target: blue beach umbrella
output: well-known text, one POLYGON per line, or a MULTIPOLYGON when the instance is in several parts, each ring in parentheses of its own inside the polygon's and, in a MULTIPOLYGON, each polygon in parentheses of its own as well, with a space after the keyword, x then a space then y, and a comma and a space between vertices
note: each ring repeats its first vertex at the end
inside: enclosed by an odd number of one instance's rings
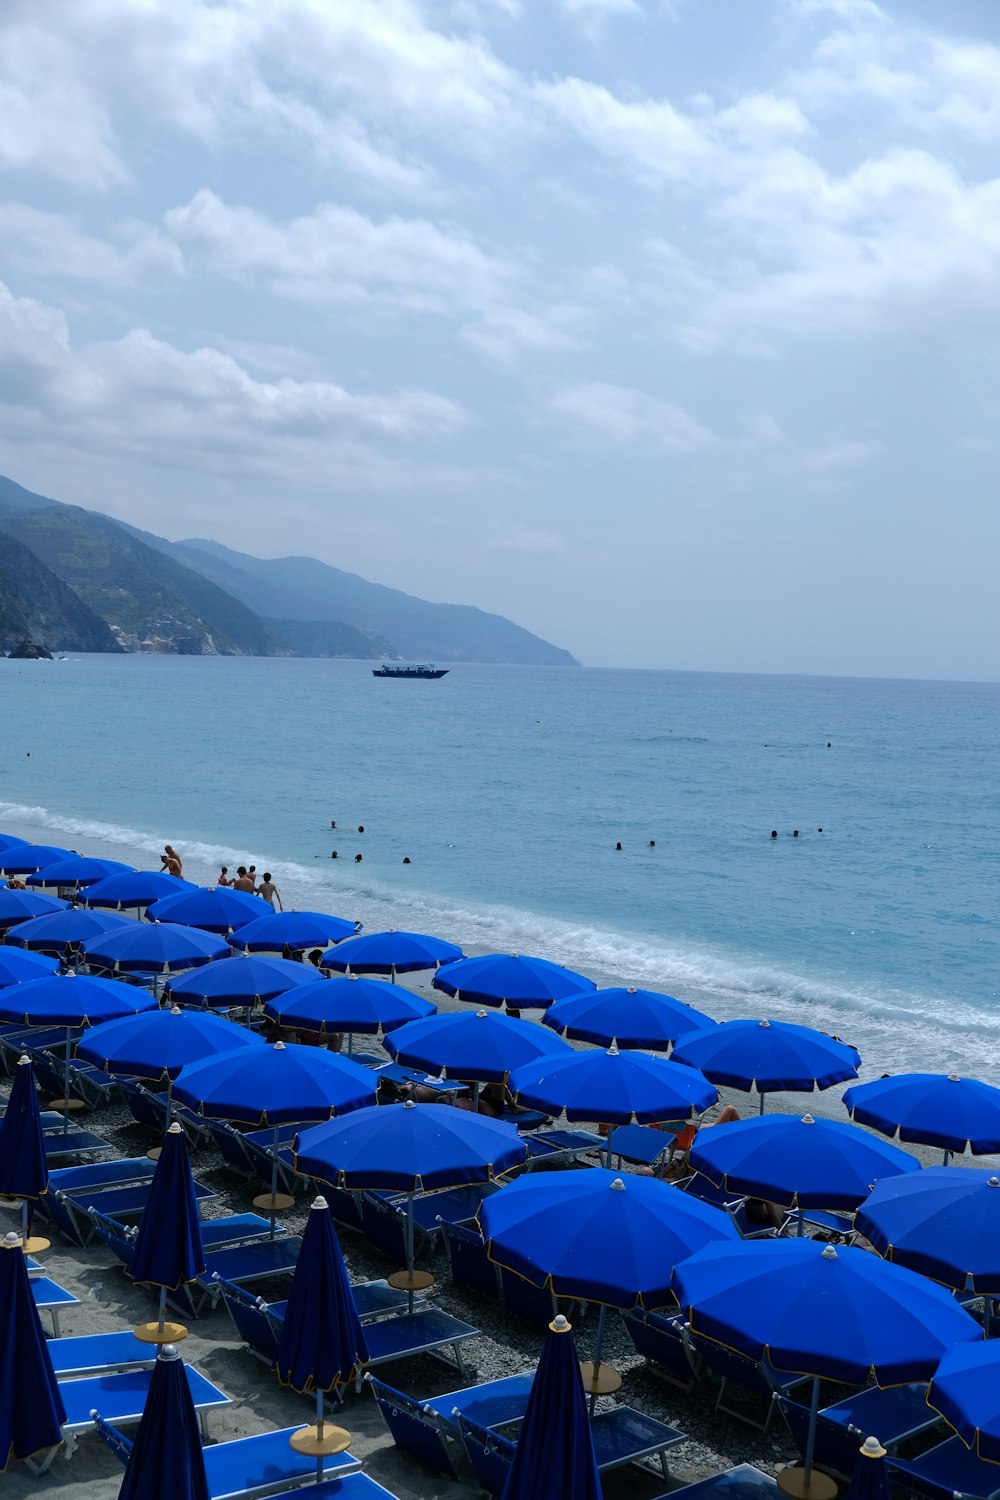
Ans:
POLYGON ((665 994, 633 988, 613 987, 572 995, 554 1002, 542 1017, 543 1024, 565 1037, 606 1047, 615 1044, 619 1049, 636 1048, 665 1052, 683 1036, 715 1026, 714 1020, 685 1003, 665 994))
POLYGON ((125 920, 123 927, 83 942, 82 949, 89 963, 96 963, 115 972, 160 974, 198 967, 231 954, 230 946, 222 938, 189 926, 170 923, 145 924, 125 920))
POLYGON ((327 947, 358 934, 362 924, 336 916, 312 911, 269 912, 240 928, 233 944, 249 951, 282 952, 285 948, 294 951, 327 947))
POLYGON ((549 1325, 549 1330, 532 1384, 511 1467, 500 1500, 562 1500, 570 1495, 575 1500, 602 1500, 602 1491, 571 1324, 560 1314, 549 1325))
POLYGON ((981 1340, 983 1330, 957 1305, 950 1293, 915 1273, 887 1263, 860 1249, 827 1245, 804 1239, 772 1239, 709 1247, 677 1265, 673 1289, 694 1333, 707 1337, 755 1361, 766 1359, 774 1368, 813 1377, 811 1412, 805 1459, 805 1484, 811 1477, 820 1377, 863 1386, 871 1377, 881 1386, 928 1380, 948 1348, 981 1340))
POLYGON ((22 1460, 34 1457, 62 1443, 61 1424, 67 1419, 30 1285, 20 1238, 11 1232, 0 1243, 0 1341, 0 1473, 6 1469, 11 1459, 22 1460))
POLYGON ((880 1180, 857 1213, 854 1225, 887 1260, 922 1273, 953 1288, 991 1297, 1000 1296, 1000 1177, 978 1170, 949 1167, 928 1167, 911 1177, 880 1180))
POLYGON ((210 1500, 198 1421, 181 1355, 175 1345, 167 1343, 158 1350, 142 1415, 119 1492, 119 1500, 210 1500))
POLYGON ((82 903, 89 907, 105 907, 115 910, 146 907, 162 897, 198 890, 196 884, 162 871, 137 870, 111 875, 88 887, 82 894, 82 903))
POLYGON ((859 1449, 859 1455, 855 1463, 845 1500, 892 1500, 892 1489, 885 1461, 887 1451, 875 1437, 867 1437, 859 1449))
POLYGON ((31 887, 58 886, 85 886, 94 884, 109 876, 132 872, 135 868, 123 862, 74 855, 64 860, 51 863, 27 877, 26 884, 31 887))
POLYGON ((221 958, 165 985, 165 997, 182 1004, 196 1006, 251 1006, 271 999, 292 989, 317 982, 315 968, 284 959, 242 954, 238 956, 221 958))
POLYGON ((54 958, 31 952, 0 950, 0 988, 7 988, 25 981, 55 974, 59 971, 59 962, 54 958))
POLYGON ((852 1118, 888 1136, 943 1148, 946 1162, 950 1153, 992 1154, 1000 1151, 1000 1089, 971 1078, 933 1073, 909 1073, 861 1084, 844 1091, 843 1102, 852 1118))
POLYGON ((860 1058, 855 1048, 810 1027, 766 1020, 732 1020, 684 1037, 674 1049, 672 1059, 700 1069, 712 1082, 743 1091, 758 1090, 761 1114, 766 1093, 778 1091, 813 1091, 856 1077, 860 1058))
POLYGON ((84 940, 101 936, 108 932, 134 926, 128 919, 115 914, 91 911, 79 908, 67 908, 50 914, 35 916, 8 929, 4 940, 7 944, 41 951, 56 952, 68 947, 80 945, 84 940))
POLYGON ((510 1009, 545 1008, 555 1000, 596 989, 596 985, 584 976, 544 959, 516 954, 495 953, 462 960, 434 977, 433 986, 462 1001, 495 1007, 506 1004, 510 1009))
POLYGON ((157 1162, 127 1269, 133 1282, 150 1284, 159 1288, 158 1322, 154 1325, 144 1325, 147 1335, 155 1329, 156 1335, 150 1342, 164 1342, 166 1293, 191 1282, 204 1272, 205 1264, 198 1209, 185 1136, 180 1125, 175 1122, 167 1128, 161 1153, 157 1162))
MULTIPOLYGON (((301 1392, 315 1391, 317 1437, 324 1437, 323 1394, 353 1383, 370 1356, 327 1201, 320 1195, 312 1203, 290 1289, 274 1368, 281 1384, 301 1392)), ((322 1477, 322 1458, 318 1458, 318 1478, 322 1477)))
POLYGON ((393 981, 396 974, 438 968, 462 959, 462 950, 455 945, 429 935, 398 931, 385 931, 350 938, 322 957, 321 966, 341 972, 388 974, 393 981))
MULTIPOLYGON (((910 1154, 881 1142, 856 1127, 807 1115, 800 1117, 783 1115, 761 1116, 699 1133, 690 1154, 690 1166, 716 1184, 738 1195, 749 1194, 787 1207, 853 1210, 866 1199, 874 1183, 886 1179, 901 1180, 902 1175, 920 1173, 920 1163, 910 1154)), ((799 1216, 799 1233, 803 1231, 803 1218, 799 1216)))
POLYGON ((10 889, 0 887, 0 928, 7 928, 30 918, 70 909, 70 904, 64 899, 33 891, 10 889))
POLYGON ((75 857, 74 852, 57 846, 49 846, 34 844, 19 844, 12 848, 0 853, 0 869, 8 874, 25 875, 35 872, 43 867, 75 857))
POLYGON ((280 1025, 291 1028, 299 1027, 320 1033, 348 1033, 350 1050, 354 1033, 376 1035, 436 1014, 437 1007, 433 1003, 398 986, 382 980, 370 980, 352 974, 342 977, 324 978, 272 999, 265 1007, 265 1014, 280 1025))
POLYGON ((669 1300, 673 1266, 707 1244, 739 1241, 738 1232, 728 1214, 656 1179, 631 1174, 626 1179, 596 1166, 586 1171, 522 1176, 482 1203, 477 1216, 489 1258, 554 1295, 598 1302, 601 1308, 595 1341, 594 1374, 600 1372, 607 1306, 629 1308, 640 1304, 654 1308, 669 1300))
POLYGON ((12 850, 25 847, 28 841, 18 837, 6 834, 0 833, 0 853, 5 853, 12 850))
POLYGON ((5 1114, 0 1119, 0 1195, 22 1200, 22 1241, 27 1245, 29 1230, 29 1201, 36 1201, 48 1190, 48 1172, 40 1110, 31 1058, 22 1053, 15 1068, 14 1080, 5 1114))
POLYGON ((113 1020, 94 1027, 78 1043, 76 1056, 114 1076, 137 1077, 156 1082, 173 1079, 185 1067, 208 1058, 246 1048, 259 1048, 265 1045, 260 1035, 208 1011, 186 1010, 174 1007, 149 1010, 140 1015, 113 1020))
POLYGON ((246 892, 220 887, 202 887, 161 898, 147 907, 146 916, 152 922, 166 922, 180 924, 220 934, 226 935, 256 919, 265 911, 265 904, 261 898, 246 892))
POLYGON ((1000 1342, 991 1340, 983 1343, 964 1344, 947 1352, 942 1359, 931 1381, 927 1397, 928 1405, 942 1416, 955 1430, 964 1443, 982 1459, 1000 1464, 1000 1342))
POLYGON ((386 1039, 386 1048, 400 1063, 449 1077, 477 1083, 505 1082, 511 1070, 545 1060, 575 1056, 568 1044, 537 1026, 494 1011, 452 1013, 411 1022, 386 1039))

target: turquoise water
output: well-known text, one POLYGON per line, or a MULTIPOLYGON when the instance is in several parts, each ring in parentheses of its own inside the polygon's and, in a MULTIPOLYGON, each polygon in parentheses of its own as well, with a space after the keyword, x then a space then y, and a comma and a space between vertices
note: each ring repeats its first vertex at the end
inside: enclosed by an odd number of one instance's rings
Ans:
POLYGON ((145 859, 168 839, 184 853, 187 874, 214 881, 220 860, 271 869, 288 904, 320 906, 375 926, 412 926, 458 940, 469 948, 531 951, 570 964, 601 982, 638 983, 669 990, 721 1016, 765 1014, 819 1025, 854 1040, 874 1072, 919 1065, 991 1074, 1000 1018, 996 916, 1000 686, 990 685, 479 666, 457 667, 440 682, 379 681, 359 662, 79 656, 54 663, 2 663, 6 755, 0 765, 0 829, 145 859))

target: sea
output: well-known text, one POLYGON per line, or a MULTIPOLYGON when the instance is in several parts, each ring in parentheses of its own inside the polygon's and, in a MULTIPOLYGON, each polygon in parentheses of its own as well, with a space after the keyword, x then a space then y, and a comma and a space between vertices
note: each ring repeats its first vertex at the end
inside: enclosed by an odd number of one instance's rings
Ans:
POLYGON ((542 955, 607 984, 647 987, 679 996, 717 1018, 764 1017, 810 1024, 854 1042, 863 1055, 863 1077, 914 1069, 967 1073, 1000 1084, 1000 945, 998 941, 1000 684, 455 664, 440 681, 381 680, 362 662, 127 655, 0 663, 4 731, 0 770, 0 830, 156 868, 165 841, 180 850, 188 877, 213 884, 221 864, 271 871, 287 905, 332 911, 376 929, 434 932, 474 952, 498 950, 542 955))

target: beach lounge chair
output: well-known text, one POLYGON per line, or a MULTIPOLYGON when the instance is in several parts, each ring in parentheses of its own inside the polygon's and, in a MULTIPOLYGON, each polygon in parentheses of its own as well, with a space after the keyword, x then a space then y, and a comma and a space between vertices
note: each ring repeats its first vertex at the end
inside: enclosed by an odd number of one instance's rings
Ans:
MULTIPOLYGON (((244 1133, 243 1144, 251 1170, 260 1182, 270 1187, 275 1156, 274 1147, 274 1130, 270 1128, 244 1133)), ((284 1126, 279 1130, 277 1159, 278 1169, 277 1177, 278 1191, 292 1196, 303 1186, 303 1179, 294 1172, 291 1145, 300 1130, 305 1127, 296 1123, 284 1126)))
POLYGON ((489 1260, 484 1243, 477 1227, 473 1223, 443 1223, 442 1232, 450 1263, 452 1279, 455 1283, 471 1288, 494 1300, 499 1299, 500 1291, 496 1266, 489 1260))
POLYGON ((780 1500, 780 1493, 775 1479, 769 1476, 751 1464, 740 1464, 721 1473, 672 1490, 658 1497, 657 1500, 780 1500))
MULTIPOLYGON (((153 1171, 147 1179, 130 1182, 110 1183, 103 1188, 83 1187, 71 1191, 57 1190, 54 1202, 50 1204, 52 1173, 50 1177, 50 1194, 41 1200, 45 1211, 74 1243, 85 1246, 94 1236, 96 1218, 101 1215, 123 1222, 139 1218, 144 1210, 149 1195, 153 1171)), ((194 1189, 198 1202, 218 1195, 195 1180, 194 1189)), ((94 1164, 114 1169, 116 1162, 94 1164)))
POLYGON ((466 1453, 481 1486, 490 1496, 498 1496, 503 1492, 516 1450, 516 1442, 510 1438, 488 1428, 468 1417, 458 1414, 457 1421, 466 1453))
POLYGON ((460 1453, 456 1448, 450 1432, 441 1422, 437 1414, 425 1410, 422 1403, 367 1375, 366 1380, 371 1384, 376 1403, 387 1430, 397 1447, 452 1479, 459 1478, 460 1453))
POLYGON ((543 1165, 549 1167, 574 1164, 601 1153, 605 1144, 603 1138, 594 1133, 577 1130, 543 1129, 524 1135, 523 1140, 528 1152, 528 1171, 543 1165))
MULTIPOLYGON (((942 1420, 926 1403, 926 1384, 881 1389, 870 1387, 822 1409, 817 1416, 814 1457, 821 1468, 847 1478, 852 1475, 860 1443, 869 1433, 875 1435, 891 1455, 903 1443, 942 1424, 942 1420)), ((776 1396, 776 1400, 800 1454, 805 1454, 810 1415, 807 1407, 785 1396, 776 1396)))
MULTIPOLYGON (((253 1213, 226 1216, 212 1220, 202 1221, 200 1228, 203 1247, 206 1252, 270 1237, 270 1221, 253 1213)), ((129 1226, 88 1206, 88 1214, 92 1219, 96 1233, 125 1266, 129 1265, 137 1231, 137 1226, 129 1226)), ((275 1226, 275 1238, 285 1238, 288 1232, 281 1226, 275 1226)))
POLYGON ((653 1167, 667 1154, 674 1141, 674 1135, 651 1126, 637 1125, 617 1126, 611 1139, 612 1154, 619 1159, 619 1166, 622 1160, 638 1165, 653 1167))
MULTIPOLYGON (((270 1366, 275 1362, 286 1306, 285 1302, 268 1303, 242 1287, 216 1276, 216 1284, 238 1333, 250 1351, 270 1366)), ((398 1291, 383 1281, 355 1285, 352 1289, 361 1322, 366 1323, 379 1317, 406 1310, 409 1299, 406 1293, 398 1291)), ((423 1305, 424 1298, 414 1297, 414 1308, 423 1305)))
POLYGON ((155 1165, 144 1157, 56 1169, 49 1174, 49 1191, 40 1200, 36 1211, 75 1244, 82 1246, 90 1230, 83 1214, 81 1222, 77 1217, 76 1205, 80 1196, 120 1187, 150 1184, 155 1165))
POLYGON ((779 1373, 763 1362, 756 1362, 707 1339, 701 1339, 687 1328, 686 1335, 692 1348, 707 1369, 721 1379, 714 1409, 753 1426, 766 1433, 769 1429, 774 1416, 773 1393, 779 1392, 785 1395, 808 1380, 806 1375, 779 1373), (748 1392, 754 1392, 765 1398, 766 1406, 763 1420, 743 1407, 724 1404, 730 1383, 748 1392))
MULTIPOLYGON (((365 1338, 370 1355, 366 1370, 385 1364, 430 1354, 456 1369, 464 1378, 466 1374, 461 1345, 466 1341, 480 1336, 479 1330, 436 1308, 425 1308, 413 1312, 384 1318, 365 1325, 365 1338)), ((360 1391, 363 1377, 359 1373, 355 1390, 360 1391)))
POLYGON ((700 1362, 685 1334, 685 1322, 682 1314, 664 1314, 638 1309, 621 1312, 623 1324, 637 1352, 645 1358, 649 1369, 687 1393, 691 1390, 700 1373, 700 1362))
MULTIPOLYGON (((686 1440, 685 1433, 627 1406, 615 1406, 594 1416, 590 1422, 598 1471, 602 1474, 624 1465, 634 1465, 646 1472, 658 1472, 669 1481, 668 1451, 686 1440)), ((514 1441, 460 1411, 456 1418, 468 1456, 482 1485, 492 1494, 500 1494, 517 1445, 514 1441)))
POLYGON ((251 1164, 244 1142, 244 1134, 228 1122, 211 1120, 205 1120, 213 1144, 230 1167, 245 1176, 255 1176, 255 1169, 251 1164))
POLYGON ((546 1326, 558 1312, 558 1302, 549 1290, 535 1286, 513 1271, 497 1266, 497 1275, 501 1302, 506 1311, 538 1327, 546 1326))
POLYGON ((485 1428, 492 1429, 523 1419, 534 1375, 528 1372, 422 1399, 410 1397, 370 1375, 366 1375, 386 1426, 396 1445, 453 1478, 458 1477, 458 1467, 465 1455, 458 1419, 460 1415, 468 1416, 485 1428))
POLYGON ((924 1453, 918 1458, 906 1461, 891 1457, 886 1460, 892 1479, 911 1494, 925 1497, 929 1500, 992 1500, 1000 1494, 1000 1466, 982 1459, 964 1445, 956 1435, 924 1453))
POLYGON ((176 1120, 184 1129, 189 1145, 195 1146, 212 1144, 213 1136, 209 1128, 209 1123, 179 1103, 171 1105, 168 1093, 164 1091, 155 1091, 138 1081, 123 1079, 115 1080, 137 1124, 150 1129, 160 1138, 165 1133, 169 1124, 176 1120))
MULTIPOLYGON (((59 1392, 66 1412, 63 1433, 66 1441, 65 1458, 71 1458, 76 1449, 78 1436, 95 1428, 95 1413, 101 1414, 108 1423, 118 1426, 140 1421, 153 1374, 151 1368, 58 1381, 59 1392)), ((207 1421, 212 1410, 230 1404, 230 1398, 188 1364, 185 1368, 193 1403, 201 1421, 203 1436, 207 1436, 207 1421)))
POLYGON ((130 1330, 54 1339, 47 1340, 47 1348, 56 1377, 78 1377, 117 1372, 133 1368, 151 1367, 155 1361, 157 1352, 156 1346, 139 1341, 130 1330))
POLYGON ((55 1338, 60 1337, 60 1313, 65 1308, 79 1305, 80 1299, 59 1286, 48 1277, 31 1273, 29 1267, 29 1281, 38 1312, 47 1311, 51 1318, 55 1338))
POLYGON ((224 1244, 214 1249, 205 1249, 205 1270, 195 1281, 168 1294, 168 1302, 184 1316, 199 1318, 206 1305, 213 1309, 221 1295, 220 1284, 224 1280, 237 1285, 248 1285, 254 1282, 290 1274, 294 1271, 302 1241, 300 1235, 278 1234, 273 1238, 260 1236, 238 1243, 224 1244))
POLYGON ((104 1138, 90 1131, 71 1126, 68 1130, 61 1129, 43 1132, 43 1141, 47 1163, 50 1167, 69 1158, 87 1155, 105 1155, 115 1148, 104 1138))

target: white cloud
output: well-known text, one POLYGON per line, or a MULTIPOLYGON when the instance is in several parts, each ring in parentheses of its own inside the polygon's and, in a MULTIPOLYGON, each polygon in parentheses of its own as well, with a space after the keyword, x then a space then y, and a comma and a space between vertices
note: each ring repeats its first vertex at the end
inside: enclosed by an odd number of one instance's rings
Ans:
POLYGON ((79 75, 77 54, 71 44, 60 36, 60 28, 44 29, 42 25, 17 25, 16 8, 8 14, 6 26, 0 19, 0 165, 9 170, 53 177, 81 187, 105 189, 127 176, 107 113, 98 93, 79 75))
POLYGON ((184 261, 177 246, 160 233, 132 220, 110 226, 107 240, 86 233, 65 216, 42 211, 20 202, 0 203, 0 238, 6 263, 13 268, 30 270, 34 275, 95 281, 113 285, 130 282, 149 274, 181 274, 184 261))
POLYGON ((635 389, 602 382, 592 382, 561 391, 550 398, 549 411, 558 419, 602 444, 626 446, 652 443, 668 451, 691 454, 703 451, 715 442, 713 434, 676 404, 635 389))

